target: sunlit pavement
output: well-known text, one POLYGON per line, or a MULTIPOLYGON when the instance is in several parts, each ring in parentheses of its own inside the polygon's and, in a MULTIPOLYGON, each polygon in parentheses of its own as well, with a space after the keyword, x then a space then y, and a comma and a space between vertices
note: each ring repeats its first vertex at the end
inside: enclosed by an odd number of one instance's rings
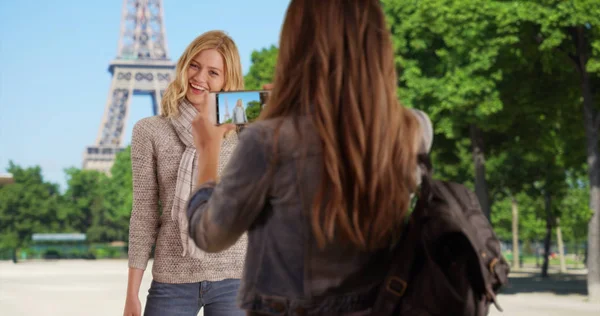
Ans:
MULTIPOLYGON (((60 260, 56 261, 34 261, 14 263, 0 260, 0 315, 13 316, 36 316, 40 315, 51 316, 105 316, 122 315, 124 306, 127 280, 127 260, 60 260)), ((140 291, 140 299, 143 307, 151 280, 151 261, 144 276, 140 291)))
MULTIPOLYGON (((40 315, 51 316, 103 316, 122 315, 126 287, 127 267, 127 260, 60 260, 54 261, 21 262, 16 265, 9 261, 0 261, 0 315, 13 316, 36 316, 40 315)), ((490 315, 523 316, 575 316, 600 315, 600 304, 592 304, 585 301, 585 296, 580 293, 586 289, 581 287, 581 278, 572 282, 568 280, 558 283, 552 291, 560 293, 542 292, 547 289, 535 278, 527 278, 529 274, 517 273, 513 276, 524 278, 513 281, 513 288, 498 297, 500 305, 504 308, 504 313, 497 312, 493 306, 490 315), (519 292, 519 287, 525 288, 525 292, 519 292)), ((140 290, 140 299, 143 305, 151 281, 150 262, 140 290)), ((551 288, 554 284, 544 285, 551 288)))
POLYGON ((503 308, 504 312, 499 312, 492 305, 490 315, 497 316, 501 315, 512 316, 575 316, 600 315, 600 304, 593 304, 586 301, 586 279, 585 270, 571 270, 565 275, 559 275, 556 266, 551 271, 551 277, 547 279, 539 278, 539 268, 530 268, 510 273, 511 278, 509 286, 502 291, 498 298, 499 305, 503 308))
POLYGON ((499 295, 499 301, 501 306, 505 312, 499 312, 492 306, 489 315, 494 316, 589 316, 596 316, 600 315, 600 304, 592 304, 585 301, 585 296, 579 295, 559 296, 547 293, 520 293, 516 295, 499 295))

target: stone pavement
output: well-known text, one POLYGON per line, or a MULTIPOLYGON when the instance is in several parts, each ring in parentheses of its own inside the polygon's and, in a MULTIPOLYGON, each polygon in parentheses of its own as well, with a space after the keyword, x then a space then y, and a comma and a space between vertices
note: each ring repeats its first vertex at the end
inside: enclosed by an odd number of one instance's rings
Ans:
MULTIPOLYGON (((8 261, 0 261, 0 315, 13 316, 36 316, 40 315, 51 316, 105 316, 122 315, 126 288, 127 268, 127 260, 61 260, 57 261, 39 261, 21 262, 16 265, 8 261)), ((585 276, 576 274, 563 277, 554 277, 549 280, 541 280, 531 273, 512 273, 511 287, 507 288, 499 298, 499 303, 504 309, 504 313, 497 312, 493 307, 490 315, 523 316, 575 316, 600 315, 600 304, 585 303, 585 276)), ((140 298, 143 305, 151 281, 150 264, 144 278, 140 292, 140 298)))

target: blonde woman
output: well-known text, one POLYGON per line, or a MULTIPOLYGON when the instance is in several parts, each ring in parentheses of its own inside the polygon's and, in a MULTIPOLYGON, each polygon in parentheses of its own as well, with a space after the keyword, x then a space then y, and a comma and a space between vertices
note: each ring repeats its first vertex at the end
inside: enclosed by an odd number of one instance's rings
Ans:
MULTIPOLYGON (((216 254, 209 254, 198 249, 188 235, 188 224, 185 212, 187 200, 192 190, 197 169, 197 155, 191 132, 191 121, 201 112, 214 119, 214 105, 209 98, 209 91, 243 90, 243 78, 238 50, 233 40, 221 31, 211 31, 198 36, 187 48, 176 65, 176 78, 167 88, 162 99, 160 115, 143 119, 136 123, 133 130, 131 155, 133 175, 133 208, 130 221, 129 252, 129 271, 126 301, 124 315, 141 315, 139 290, 143 274, 154 246, 153 278, 144 313, 145 316, 195 316, 203 306, 205 316, 217 316, 244 315, 243 311, 236 307, 235 302, 243 267, 247 241, 243 238, 229 250, 216 254)), ((227 137, 220 153, 219 164, 224 165, 237 137, 227 137)))
POLYGON ((233 124, 244 124, 248 123, 248 121, 245 110, 243 106, 243 102, 242 99, 238 99, 236 103, 236 107, 234 108, 232 120, 233 124))

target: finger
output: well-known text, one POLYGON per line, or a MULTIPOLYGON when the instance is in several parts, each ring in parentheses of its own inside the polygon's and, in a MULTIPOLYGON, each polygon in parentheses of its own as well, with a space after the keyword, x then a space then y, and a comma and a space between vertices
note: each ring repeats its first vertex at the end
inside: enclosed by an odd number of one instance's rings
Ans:
POLYGON ((224 124, 219 126, 219 127, 222 131, 224 135, 228 132, 236 129, 236 125, 234 124, 230 124, 230 123, 228 124, 224 124))
POLYGON ((194 118, 192 122, 194 124, 192 125, 200 124, 204 124, 206 123, 208 119, 208 115, 206 113, 200 112, 199 112, 194 118))
POLYGON ((264 84, 263 86, 263 90, 272 90, 273 88, 273 84, 271 83, 267 83, 269 84, 264 84))
POLYGON ((202 118, 207 116, 207 113, 203 111, 198 111, 198 112, 195 117, 195 119, 202 118))

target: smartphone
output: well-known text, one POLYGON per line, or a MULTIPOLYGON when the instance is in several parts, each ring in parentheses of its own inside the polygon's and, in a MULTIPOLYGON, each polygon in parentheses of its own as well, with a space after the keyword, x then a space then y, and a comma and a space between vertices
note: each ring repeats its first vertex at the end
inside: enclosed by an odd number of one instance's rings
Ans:
POLYGON ((269 92, 268 90, 249 90, 245 91, 227 91, 215 93, 212 93, 215 106, 216 121, 217 125, 229 123, 234 123, 237 127, 236 131, 240 132, 248 124, 255 120, 259 115, 267 103, 269 92))

